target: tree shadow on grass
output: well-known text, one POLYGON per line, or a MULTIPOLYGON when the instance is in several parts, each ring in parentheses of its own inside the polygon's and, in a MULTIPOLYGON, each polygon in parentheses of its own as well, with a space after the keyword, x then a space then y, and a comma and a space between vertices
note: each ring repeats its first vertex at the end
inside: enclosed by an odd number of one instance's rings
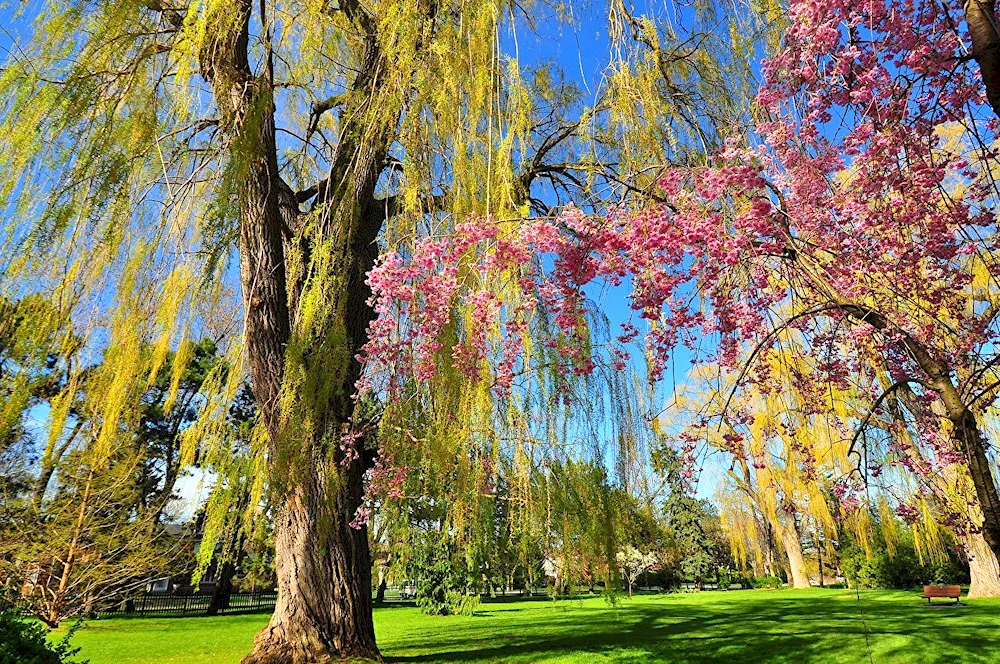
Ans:
POLYGON ((512 608, 492 617, 496 625, 457 625, 396 644, 385 652, 390 662, 533 662, 562 656, 573 661, 658 662, 859 662, 864 661, 909 663, 1000 661, 1000 646, 994 636, 1000 618, 990 606, 972 606, 961 612, 936 611, 898 594, 892 602, 866 598, 859 604, 849 596, 824 594, 791 597, 762 593, 756 597, 704 602, 662 600, 643 604, 626 603, 617 608, 592 606, 575 611, 573 606, 542 616, 537 608, 512 608), (393 651, 417 649, 423 652, 393 657, 393 651))

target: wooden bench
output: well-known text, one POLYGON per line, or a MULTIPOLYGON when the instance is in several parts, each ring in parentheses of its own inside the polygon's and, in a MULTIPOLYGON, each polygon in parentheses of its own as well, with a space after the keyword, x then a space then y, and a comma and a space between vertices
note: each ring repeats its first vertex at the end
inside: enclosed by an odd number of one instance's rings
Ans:
POLYGON ((923 587, 923 594, 921 597, 927 599, 930 605, 933 598, 954 598, 956 606, 960 604, 961 587, 956 585, 929 585, 923 587))

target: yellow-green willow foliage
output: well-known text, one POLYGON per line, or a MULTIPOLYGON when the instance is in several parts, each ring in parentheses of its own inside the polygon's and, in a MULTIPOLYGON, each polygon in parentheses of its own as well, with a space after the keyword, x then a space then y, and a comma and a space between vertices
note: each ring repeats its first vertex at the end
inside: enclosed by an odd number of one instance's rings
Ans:
MULTIPOLYGON (((81 332, 94 347, 111 346, 117 382, 102 405, 109 428, 125 408, 126 387, 153 377, 167 350, 191 335, 195 316, 233 295, 221 286, 229 280, 242 161, 239 143, 224 133, 228 118, 201 75, 200 51, 226 3, 216 1, 175 7, 166 3, 129 1, 90 6, 53 1, 36 17, 34 38, 18 44, 0 77, 0 168, 6 175, 0 188, 0 207, 8 211, 2 257, 4 291, 39 290, 76 309, 81 332), (159 349, 148 361, 135 361, 140 340, 159 349)), ((587 95, 546 66, 525 65, 504 47, 510 33, 516 38, 529 31, 518 10, 527 9, 489 0, 440 10, 432 38, 421 32, 420 1, 391 0, 371 6, 388 71, 382 73, 378 104, 363 131, 389 131, 394 162, 384 173, 385 203, 404 212, 388 217, 384 241, 392 246, 426 232, 445 229, 465 212, 513 218, 526 214, 532 179, 547 177, 541 152, 562 168, 575 164, 593 180, 619 162, 618 179, 646 166, 683 158, 715 135, 713 126, 695 127, 699 113, 711 107, 713 121, 739 119, 750 97, 747 80, 732 84, 755 45, 741 25, 734 17, 729 41, 712 30, 720 19, 708 5, 693 25, 630 16, 626 23, 643 29, 617 30, 616 52, 606 86, 587 95), (449 216, 428 216, 429 197, 443 191, 449 216), (670 87, 682 80, 691 93, 679 96, 670 87), (600 155, 586 152, 600 144, 600 155)), ((335 110, 353 108, 344 91, 362 54, 351 22, 324 2, 279 2, 266 6, 250 53, 252 69, 274 81, 283 171, 292 187, 302 190, 322 179, 347 119, 335 110)), ((323 305, 329 286, 312 290, 298 307, 304 328, 323 305)), ((517 290, 499 282, 485 285, 502 293, 505 305, 516 306, 517 290)), ((231 395, 242 376, 233 370, 219 392, 231 395)), ((734 12, 724 12, 748 22, 757 14, 734 12)), ((614 7, 615 24, 622 25, 624 8, 614 7)))
MULTIPOLYGON (((758 359, 774 388, 763 392, 751 384, 731 394, 731 388, 707 392, 702 412, 718 412, 731 395, 730 407, 747 410, 755 416, 751 425, 708 432, 705 439, 710 445, 727 452, 728 478, 719 492, 720 511, 735 559, 744 564, 751 563, 755 570, 766 569, 772 540, 784 547, 791 561, 793 557, 782 531, 795 522, 812 527, 812 533, 800 532, 807 542, 823 547, 823 560, 837 560, 834 541, 853 543, 868 559, 884 551, 890 559, 895 557, 905 531, 920 564, 943 564, 949 559, 945 547, 954 537, 969 553, 976 595, 991 594, 995 573, 991 559, 979 533, 962 531, 963 519, 955 507, 968 505, 972 484, 953 470, 934 475, 930 489, 916 490, 919 478, 905 469, 899 455, 913 463, 926 462, 909 426, 873 417, 867 438, 855 441, 855 431, 868 413, 868 392, 851 385, 824 384, 822 398, 808 392, 810 367, 802 363, 789 344, 762 354, 758 359), (845 483, 856 486, 850 507, 835 497, 834 484, 845 483), (742 432, 741 448, 735 451, 721 434, 742 432), (940 523, 950 520, 958 526, 954 533, 940 523), (895 511, 909 515, 905 527, 895 511), (897 441, 884 449, 884 437, 897 441)), ((889 409, 902 417, 900 408, 889 409)), ((877 370, 869 378, 878 379, 877 370)))
POLYGON ((499 419, 495 414, 491 385, 484 381, 462 381, 447 375, 448 368, 431 379, 431 388, 386 407, 380 418, 378 439, 396 463, 408 469, 401 497, 387 499, 380 505, 377 530, 385 535, 381 544, 393 561, 393 577, 401 579, 413 557, 413 546, 428 527, 447 535, 450 546, 476 560, 485 555, 491 562, 486 574, 496 586, 518 582, 542 584, 538 566, 545 555, 559 558, 560 580, 593 583, 614 573, 615 542, 621 540, 622 515, 636 512, 625 491, 611 492, 612 481, 627 487, 645 458, 644 407, 637 377, 608 371, 606 386, 593 376, 572 387, 594 394, 589 404, 565 406, 544 372, 532 375, 533 389, 514 393, 499 419), (619 455, 612 469, 607 469, 609 456, 619 455))
POLYGON ((693 13, 688 5, 666 5, 647 15, 637 14, 629 4, 616 0, 610 2, 610 34, 614 50, 601 99, 609 112, 596 133, 599 139, 616 145, 623 178, 636 187, 649 186, 660 167, 681 160, 699 164, 719 143, 719 136, 739 131, 752 114, 751 102, 757 89, 752 63, 754 56, 775 49, 783 20, 780 6, 774 3, 753 4, 744 11, 734 11, 730 6, 696 3, 693 13), (717 95, 719 88, 733 91, 731 95, 717 95))
MULTIPOLYGON (((837 530, 828 496, 833 481, 849 474, 852 466, 848 456, 848 441, 844 435, 850 417, 852 397, 835 386, 828 387, 824 406, 829 410, 817 412, 810 400, 813 395, 803 393, 793 371, 807 376, 811 369, 793 352, 776 349, 759 356, 760 370, 771 377, 768 390, 763 390, 752 384, 739 387, 734 393, 731 383, 714 388, 708 383, 706 392, 696 398, 700 412, 721 412, 727 401, 730 409, 748 412, 753 418, 749 425, 731 426, 732 418, 725 418, 720 426, 710 424, 705 430, 705 442, 729 455, 734 480, 755 487, 763 514, 775 522, 785 500, 785 508, 809 514, 833 534, 837 530), (740 435, 733 448, 732 435, 740 435)), ((712 372, 706 371, 703 376, 710 378, 712 372)))
POLYGON ((724 485, 715 493, 714 500, 719 509, 720 524, 727 537, 734 562, 741 569, 751 568, 762 575, 772 573, 773 560, 768 559, 772 549, 770 531, 761 532, 759 515, 754 505, 747 502, 746 495, 724 485))
MULTIPOLYGON (((250 661, 377 655, 364 584, 369 570, 332 569, 331 565, 367 566, 364 537, 345 528, 360 500, 361 467, 341 445, 346 430, 361 423, 351 399, 367 320, 365 276, 380 249, 407 251, 417 237, 446 233, 467 214, 489 215, 505 226, 562 200, 579 199, 598 211, 635 189, 621 185, 643 167, 684 160, 716 140, 716 124, 744 118, 749 89, 733 77, 758 43, 736 28, 721 32, 702 3, 690 30, 632 18, 626 43, 618 33, 610 84, 566 85, 556 67, 520 61, 517 41, 528 28, 558 32, 563 18, 534 22, 549 6, 486 0, 452 3, 429 0, 381 0, 366 2, 206 0, 185 5, 152 0, 122 0, 94 5, 55 0, 33 18, 34 37, 17 45, 0 77, 0 208, 8 214, 0 257, 0 293, 40 292, 70 309, 87 352, 104 360, 87 398, 97 430, 94 454, 113 454, 120 432, 135 426, 133 402, 172 348, 220 323, 230 339, 226 368, 206 379, 204 416, 185 433, 184 457, 225 468, 233 441, 224 428, 229 406, 249 371, 261 413, 250 468, 233 472, 256 477, 253 491, 275 491, 280 606, 250 661), (298 589, 328 582, 343 585, 319 606, 288 608, 321 596, 298 589), (235 247, 240 246, 242 305, 234 301, 235 247), (307 556, 311 578, 292 580, 298 554, 307 556), (357 551, 357 557, 323 556, 328 549, 357 551), (326 627, 293 623, 320 615, 326 627), (215 321, 212 311, 235 312, 215 321), (711 123, 698 119, 711 108, 711 123)), ((549 377, 529 378, 512 404, 498 402, 487 385, 444 370, 429 391, 420 384, 415 406, 390 406, 380 421, 378 447, 424 470, 427 484, 445 482, 466 500, 482 487, 479 459, 496 459, 498 438, 573 441, 571 420, 551 411, 555 395, 549 377), (401 414, 423 418, 415 434, 401 414)), ((521 296, 510 274, 481 285, 468 273, 461 278, 496 293, 505 307, 515 308, 521 296)), ((507 458, 514 468, 538 467, 540 454, 515 443, 507 458)), ((626 431, 619 439, 632 458, 640 443, 626 431)), ((532 373, 544 366, 545 349, 529 349, 539 363, 525 368, 532 373)), ((456 325, 469 325, 469 313, 455 311, 456 325)), ((455 523, 476 509, 455 509, 455 523)), ((753 16, 725 9, 724 16, 753 16)))

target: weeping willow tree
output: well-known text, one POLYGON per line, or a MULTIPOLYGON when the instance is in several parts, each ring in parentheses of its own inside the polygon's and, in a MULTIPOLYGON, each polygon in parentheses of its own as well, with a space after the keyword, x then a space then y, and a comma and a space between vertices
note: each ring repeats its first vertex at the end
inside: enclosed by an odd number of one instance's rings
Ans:
POLYGON ((760 371, 769 377, 768 384, 736 384, 731 376, 723 378, 706 366, 695 378, 702 380, 702 394, 688 397, 688 408, 694 412, 694 426, 688 433, 722 457, 721 463, 728 468, 721 501, 734 558, 745 562, 752 552, 756 568, 773 567, 772 544, 782 549, 782 562, 794 587, 810 587, 802 540, 809 521, 823 531, 828 547, 841 526, 864 531, 864 517, 848 511, 840 515, 831 493, 836 483, 850 476, 856 464, 849 456, 849 428, 858 398, 846 385, 825 384, 821 395, 814 392, 809 377, 814 369, 796 351, 796 344, 790 343, 760 354, 760 371))
MULTIPOLYGON (((204 381, 205 414, 185 433, 187 461, 201 444, 205 458, 229 454, 224 420, 243 379, 250 378, 261 421, 250 448, 258 450, 252 506, 266 489, 273 514, 279 604, 245 662, 321 661, 331 656, 379 657, 371 616, 371 556, 365 526, 356 522, 367 472, 377 464, 377 450, 351 447, 357 417, 354 393, 363 368, 357 358, 373 314, 366 277, 382 247, 404 247, 417 236, 445 233, 467 213, 514 220, 572 198, 599 210, 610 198, 642 198, 660 165, 696 159, 718 141, 718 128, 747 115, 751 72, 745 65, 763 35, 756 13, 665 8, 669 20, 655 22, 615 2, 609 6, 614 50, 605 83, 590 99, 551 65, 521 65, 518 39, 533 25, 532 7, 498 1, 382 0, 366 2, 210 0, 192 4, 160 0, 126 0, 97 4, 59 0, 34 16, 32 37, 13 48, 0 78, 0 166, 5 174, 0 199, 9 219, 2 257, 3 287, 12 294, 41 291, 74 312, 87 346, 103 353, 109 387, 92 405, 99 413, 95 449, 107 454, 132 417, 133 395, 156 376, 168 353, 241 293, 234 324, 243 337, 228 351, 227 371, 211 372, 204 381)), ((452 382, 466 408, 497 406, 482 385, 465 388, 464 376, 452 382)), ((442 425, 435 440, 457 452, 462 436, 442 425)))
POLYGON ((970 596, 990 596, 996 594, 997 562, 976 525, 981 517, 971 478, 941 453, 946 430, 938 429, 939 419, 919 421, 919 398, 903 385, 881 402, 883 408, 873 412, 867 402, 872 391, 890 382, 885 366, 869 365, 853 381, 819 382, 812 379, 815 369, 797 350, 797 336, 759 355, 760 371, 769 378, 766 384, 751 383, 739 389, 710 375, 705 378, 709 386, 695 408, 704 423, 708 413, 720 417, 719 424, 697 428, 708 447, 724 452, 729 464, 728 480, 720 498, 734 556, 744 562, 752 556, 756 567, 763 567, 772 538, 785 550, 792 584, 808 586, 801 528, 808 522, 823 535, 827 560, 837 555, 831 546, 838 534, 856 542, 865 556, 871 557, 877 540, 893 558, 898 537, 897 511, 904 518, 919 561, 941 561, 945 556, 945 535, 962 545, 971 573, 970 596), (750 425, 742 415, 753 413, 750 425))
MULTIPOLYGON (((481 590, 480 575, 491 587, 523 590, 546 583, 541 562, 547 558, 557 571, 557 591, 562 592, 581 579, 593 590, 597 582, 609 583, 617 573, 614 558, 628 523, 640 522, 638 502, 630 493, 629 480, 645 461, 642 399, 636 377, 610 370, 576 378, 568 387, 555 373, 529 372, 501 409, 496 407, 489 380, 460 381, 447 366, 431 379, 427 389, 412 388, 405 399, 384 405, 378 431, 381 455, 407 471, 392 496, 369 496, 381 556, 389 562, 394 578, 417 580, 423 570, 413 562, 429 539, 446 544, 470 575, 470 584, 456 578, 456 591, 481 590), (566 387, 590 398, 564 400, 566 387)), ((606 328, 606 321, 593 320, 595 332, 606 328)), ((548 354, 539 347, 537 361, 544 364, 548 354)))

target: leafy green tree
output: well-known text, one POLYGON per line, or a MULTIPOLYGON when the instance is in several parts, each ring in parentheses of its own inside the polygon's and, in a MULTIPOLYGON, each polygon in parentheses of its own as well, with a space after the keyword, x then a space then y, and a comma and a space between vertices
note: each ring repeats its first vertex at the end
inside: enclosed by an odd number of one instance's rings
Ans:
POLYGON ((192 554, 190 544, 165 532, 159 525, 152 510, 136 512, 135 506, 140 500, 140 490, 134 479, 142 463, 142 455, 123 446, 107 456, 93 446, 68 453, 60 469, 58 489, 41 513, 28 510, 22 520, 5 525, 0 553, 11 578, 19 579, 28 590, 27 600, 36 614, 51 626, 55 626, 68 616, 86 614, 120 600, 122 595, 143 588, 151 572, 170 573, 192 554))
MULTIPOLYGON (((183 342, 176 352, 164 352, 158 361, 159 369, 150 385, 138 385, 132 395, 138 406, 126 421, 120 423, 110 440, 103 433, 102 401, 117 389, 115 372, 107 369, 110 358, 73 377, 69 388, 53 390, 47 396, 50 413, 46 449, 35 468, 36 476, 22 487, 20 503, 5 501, 6 518, 0 524, 4 542, 0 545, 0 561, 8 577, 21 581, 28 590, 30 603, 38 617, 55 626, 67 616, 89 612, 112 603, 144 585, 150 573, 181 571, 192 554, 190 540, 169 535, 160 525, 182 465, 184 428, 195 420, 202 382, 218 365, 215 344, 206 340, 198 344, 183 342)), ((157 349, 147 346, 140 347, 143 357, 157 356, 157 349)), ((64 379, 56 375, 45 380, 50 385, 64 379)), ((195 445, 188 445, 187 457, 192 458, 195 445)))

